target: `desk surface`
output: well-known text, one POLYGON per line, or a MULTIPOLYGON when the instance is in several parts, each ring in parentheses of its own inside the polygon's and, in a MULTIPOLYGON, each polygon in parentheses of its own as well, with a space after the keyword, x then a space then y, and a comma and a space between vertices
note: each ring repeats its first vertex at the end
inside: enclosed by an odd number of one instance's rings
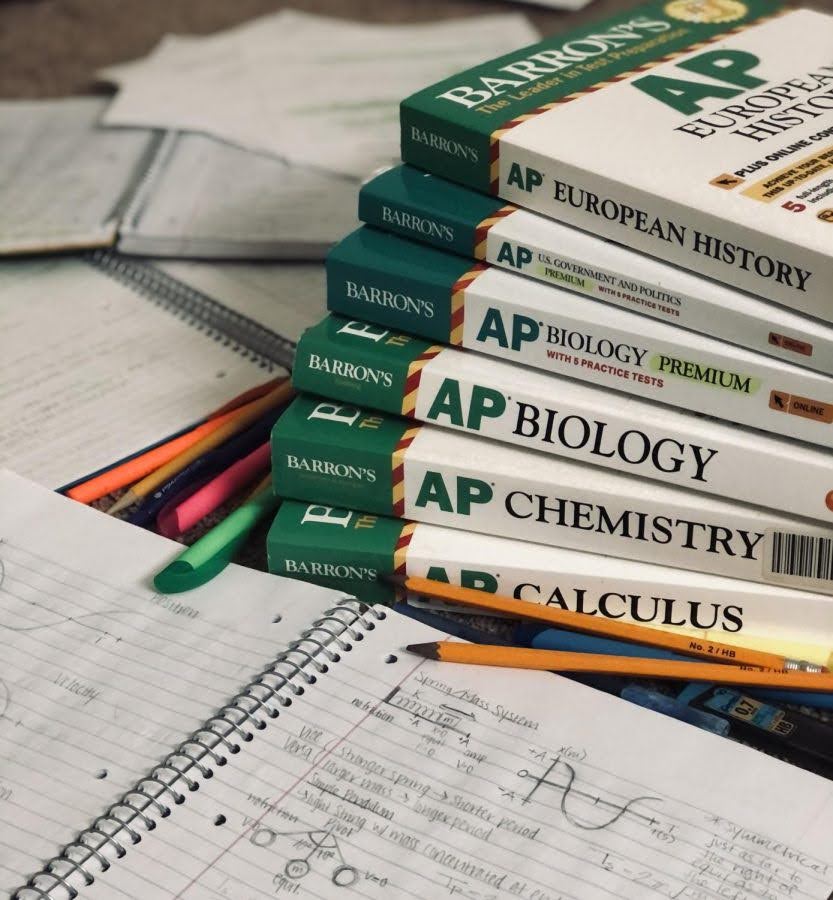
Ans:
MULTIPOLYGON (((638 0, 595 0, 578 13, 547 11, 531 4, 477 0, 273 0, 149 0, 122 2, 103 0, 8 0, 0 4, 0 98, 28 98, 58 96, 89 92, 94 86, 94 73, 98 67, 143 56, 151 50, 161 36, 167 32, 207 34, 287 6, 314 13, 377 22, 428 21, 486 13, 522 11, 531 18, 545 36, 638 5, 638 0)), ((799 0, 799 4, 833 12, 833 0, 799 0)))

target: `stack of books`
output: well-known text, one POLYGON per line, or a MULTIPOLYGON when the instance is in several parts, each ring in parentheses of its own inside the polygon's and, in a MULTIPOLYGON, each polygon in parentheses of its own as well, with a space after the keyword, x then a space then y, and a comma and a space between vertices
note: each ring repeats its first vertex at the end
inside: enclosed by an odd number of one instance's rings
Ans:
POLYGON ((580 611, 713 637, 821 643, 833 628, 833 62, 833 18, 805 10, 785 11, 763 0, 671 0, 546 40, 449 78, 405 100, 401 108, 403 166, 373 177, 360 191, 361 227, 332 250, 327 263, 329 317, 306 332, 299 344, 292 381, 302 394, 278 422, 272 436, 274 487, 286 499, 268 536, 270 569, 380 599, 392 591, 380 574, 420 575, 580 611))

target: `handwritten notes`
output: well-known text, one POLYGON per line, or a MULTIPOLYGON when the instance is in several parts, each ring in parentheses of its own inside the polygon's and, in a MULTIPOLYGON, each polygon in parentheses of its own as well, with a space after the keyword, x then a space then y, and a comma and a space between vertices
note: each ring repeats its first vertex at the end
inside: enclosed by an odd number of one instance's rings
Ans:
POLYGON ((438 632, 390 613, 360 640, 346 633, 329 648, 339 662, 318 655, 314 685, 299 681, 304 691, 252 740, 234 763, 218 769, 187 802, 90 888, 89 897, 172 898, 361 897, 571 900, 666 898, 670 900, 826 900, 833 886, 833 785, 746 748, 557 677, 539 673, 487 670, 418 660, 400 649, 405 643, 435 639, 438 632))
POLYGON ((233 566, 213 582, 181 598, 160 596, 149 587, 150 577, 176 554, 178 545, 64 499, 0 471, 0 895, 20 885, 254 677, 315 613, 337 597, 331 592, 233 566))

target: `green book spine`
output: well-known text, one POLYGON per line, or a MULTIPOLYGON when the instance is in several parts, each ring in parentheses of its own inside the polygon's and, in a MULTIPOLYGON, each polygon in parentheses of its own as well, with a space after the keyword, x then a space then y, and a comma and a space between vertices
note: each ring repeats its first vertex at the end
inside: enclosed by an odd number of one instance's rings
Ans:
POLYGON ((298 343, 292 379, 296 390, 350 402, 396 414, 407 414, 402 403, 421 364, 436 355, 442 348, 427 341, 388 330, 383 327, 332 316, 305 331, 298 343))
POLYGON ((268 533, 267 548, 269 571, 279 575, 306 580, 320 585, 350 592, 366 603, 389 602, 394 599, 394 588, 388 583, 380 580, 380 576, 395 574, 401 558, 404 572, 404 554, 414 526, 399 520, 331 506, 287 501, 282 504, 268 533))
POLYGON ((404 489, 401 478, 396 479, 398 493, 394 494, 394 477, 401 462, 397 459, 411 443, 419 430, 400 418, 369 413, 354 407, 303 395, 297 397, 276 423, 271 436, 273 479, 276 492, 283 497, 352 508, 382 515, 401 515, 404 508, 404 489))
POLYGON ((473 272, 482 270, 482 264, 473 264, 469 260, 366 227, 353 232, 331 251, 327 260, 327 301, 329 310, 351 317, 361 318, 447 344, 457 331, 462 332, 463 310, 462 290, 473 272))
POLYGON ((649 3, 599 22, 592 22, 463 71, 422 90, 403 100, 400 107, 401 151, 402 161, 487 193, 496 193, 495 170, 498 142, 506 129, 546 106, 571 98, 603 83, 611 83, 645 65, 711 39, 777 10, 780 6, 766 0, 746 0, 731 21, 718 14, 707 16, 669 15, 674 3, 649 3))
POLYGON ((498 216, 506 215, 506 207, 491 197, 471 191, 408 166, 398 166, 377 176, 363 186, 359 195, 359 218, 368 225, 467 257, 473 257, 485 234, 484 224, 498 216))

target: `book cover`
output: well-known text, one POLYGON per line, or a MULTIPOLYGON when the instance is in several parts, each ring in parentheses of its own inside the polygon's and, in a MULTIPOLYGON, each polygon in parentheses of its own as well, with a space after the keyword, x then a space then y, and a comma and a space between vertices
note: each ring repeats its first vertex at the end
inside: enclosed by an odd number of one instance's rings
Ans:
POLYGON ((830 325, 620 245, 403 164, 380 174, 362 186, 359 197, 359 218, 371 226, 570 290, 825 374, 833 374, 833 329, 830 325))
POLYGON ((673 0, 651 3, 462 71, 407 98, 401 105, 402 160, 795 309, 832 321, 829 287, 833 273, 833 185, 830 178, 833 167, 833 17, 809 10, 786 11, 766 0, 673 0))
POLYGON ((552 285, 544 284, 392 235, 365 226, 352 233, 331 251, 327 263, 327 293, 329 310, 447 343, 759 429, 833 448, 833 378, 609 305, 552 285))
POLYGON ((683 629, 721 642, 736 634, 740 640, 751 635, 827 645, 833 625, 833 599, 822 595, 588 553, 552 547, 317 504, 285 500, 278 511, 266 540, 270 572, 352 592, 366 602, 388 602, 394 600, 394 588, 382 578, 393 575, 422 577, 590 615, 631 621, 669 630, 683 629))
POLYGON ((833 466, 827 451, 642 400, 603 388, 454 348, 441 346, 380 326, 331 316, 306 331, 298 342, 292 383, 300 391, 403 416, 534 450, 740 501, 829 522, 833 521, 833 466))
POLYGON ((567 548, 767 583, 781 583, 824 593, 830 590, 833 579, 833 531, 807 520, 740 504, 618 473, 508 446, 474 436, 411 423, 405 419, 304 395, 296 398, 274 427, 271 437, 274 487, 283 497, 567 548))

